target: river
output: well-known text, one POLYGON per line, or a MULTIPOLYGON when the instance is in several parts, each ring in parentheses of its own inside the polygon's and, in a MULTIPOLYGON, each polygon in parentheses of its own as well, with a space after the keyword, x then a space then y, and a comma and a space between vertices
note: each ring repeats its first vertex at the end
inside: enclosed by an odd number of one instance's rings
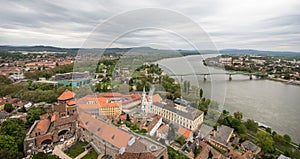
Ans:
MULTIPOLYGON (((300 86, 290 85, 284 83, 268 80, 257 79, 249 80, 249 77, 244 75, 233 75, 231 81, 228 80, 228 75, 214 75, 208 76, 206 81, 203 80, 203 75, 186 76, 182 76, 177 77, 177 81, 187 80, 191 81, 192 85, 196 85, 203 88, 205 96, 219 102, 221 106, 221 109, 225 109, 232 113, 236 111, 241 111, 246 119, 249 118, 258 121, 267 125, 280 134, 289 134, 294 142, 299 143, 300 141, 300 114, 300 86)), ((223 69, 207 67, 202 64, 202 60, 217 55, 193 55, 191 56, 179 57, 175 58, 163 59, 157 62, 164 70, 168 74, 204 73, 208 72, 215 73, 224 73, 223 69)))

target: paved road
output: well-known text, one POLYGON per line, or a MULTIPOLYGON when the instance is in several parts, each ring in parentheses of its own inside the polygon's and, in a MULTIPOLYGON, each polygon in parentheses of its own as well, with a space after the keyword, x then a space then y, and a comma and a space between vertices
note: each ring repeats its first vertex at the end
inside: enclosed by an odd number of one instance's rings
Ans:
POLYGON ((90 150, 85 150, 85 151, 76 157, 75 159, 80 159, 84 157, 89 151, 90 150))
POLYGON ((53 154, 56 155, 61 159, 72 159, 72 158, 68 156, 61 150, 62 146, 63 145, 58 145, 54 147, 53 154))

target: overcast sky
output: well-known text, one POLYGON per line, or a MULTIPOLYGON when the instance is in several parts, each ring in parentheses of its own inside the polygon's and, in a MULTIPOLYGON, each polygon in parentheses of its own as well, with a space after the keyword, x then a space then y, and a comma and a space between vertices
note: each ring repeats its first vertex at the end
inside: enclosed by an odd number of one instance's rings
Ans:
POLYGON ((56 0, 43 1, 39 0, 23 1, 12 0, 10 1, 0 0, 0 45, 48 45, 62 47, 107 47, 106 42, 115 40, 111 47, 120 47, 151 46, 161 48, 192 49, 191 45, 183 39, 197 38, 199 30, 203 33, 204 38, 206 42, 211 41, 217 49, 237 48, 242 49, 275 50, 286 51, 300 51, 300 0, 294 0, 209 0, 179 1, 170 0, 150 1, 134 0, 127 1, 123 0, 87 0, 75 2, 72 0, 68 1, 56 0), (159 12, 153 12, 153 14, 143 14, 142 8, 156 8, 167 9, 171 12, 175 12, 196 23, 197 27, 182 24, 187 23, 175 14, 172 16, 173 13, 166 15, 159 12), (131 31, 129 26, 136 26, 139 16, 145 16, 145 24, 138 26, 146 27, 131 31), (118 19, 116 23, 112 23, 104 29, 98 29, 104 23, 117 16, 124 18, 124 22, 118 19), (168 30, 168 27, 157 27, 157 20, 160 20, 177 28, 179 30, 168 30), (133 15, 127 14, 128 11, 136 10, 140 10, 133 15), (122 30, 124 34, 116 40, 114 37, 119 34, 122 30))

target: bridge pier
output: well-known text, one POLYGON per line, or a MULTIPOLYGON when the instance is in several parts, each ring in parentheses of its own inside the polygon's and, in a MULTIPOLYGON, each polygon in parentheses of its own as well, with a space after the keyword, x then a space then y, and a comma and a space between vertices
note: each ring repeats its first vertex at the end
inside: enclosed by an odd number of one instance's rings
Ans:
POLYGON ((253 79, 253 78, 251 74, 249 76, 250 81, 251 80, 253 79))
POLYGON ((207 79, 207 75, 205 73, 204 75, 204 81, 208 80, 207 79))
POLYGON ((229 74, 229 81, 233 80, 232 79, 232 74, 229 74))

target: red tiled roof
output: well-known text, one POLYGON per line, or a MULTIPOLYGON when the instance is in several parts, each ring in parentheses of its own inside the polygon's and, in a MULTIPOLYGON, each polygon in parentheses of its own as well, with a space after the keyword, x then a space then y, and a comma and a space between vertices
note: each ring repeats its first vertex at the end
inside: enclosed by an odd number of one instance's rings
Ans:
POLYGON ((161 133, 167 133, 169 130, 169 125, 165 124, 163 125, 160 127, 159 127, 157 131, 161 133))
POLYGON ((106 93, 101 96, 108 98, 119 97, 123 97, 124 95, 120 93, 106 93))
POLYGON ((211 148, 209 145, 202 141, 201 141, 199 145, 201 147, 201 151, 196 157, 196 159, 204 159, 209 157, 209 153, 211 148))
POLYGON ((132 136, 128 133, 115 127, 104 122, 94 118, 90 115, 86 113, 81 113, 79 116, 79 117, 83 124, 82 126, 85 126, 87 130, 91 132, 95 135, 118 148, 126 147, 128 143, 128 142, 132 136))
POLYGON ((127 119, 127 115, 123 114, 125 115, 121 115, 118 117, 122 120, 126 120, 127 119))
POLYGON ((201 141, 199 145, 202 149, 200 153, 196 156, 196 159, 201 159, 210 157, 209 156, 209 152, 210 152, 214 155, 213 156, 212 158, 225 159, 226 159, 226 157, 216 150, 207 144, 203 141, 201 141))
POLYGON ((40 115, 40 119, 42 120, 47 118, 48 116, 48 114, 46 113, 42 115, 40 115))
POLYGON ((72 92, 68 90, 64 91, 58 98, 58 100, 64 101, 65 100, 71 99, 75 97, 75 93, 72 92))
MULTIPOLYGON (((148 131, 151 131, 156 124, 158 123, 161 118, 159 115, 155 115, 151 117, 149 117, 153 120, 149 122, 148 125, 149 126, 145 126, 145 125, 142 127, 148 131)), ((147 122, 146 120, 145 122, 147 122)))
POLYGON ((117 102, 114 102, 110 103, 102 102, 104 103, 99 103, 99 106, 102 107, 118 107, 121 105, 117 102))
POLYGON ((123 99, 122 104, 127 104, 135 101, 140 100, 141 96, 138 94, 132 94, 128 95, 119 93, 106 93, 98 97, 113 98, 117 98, 115 97, 120 98, 131 98, 129 99, 124 100, 123 99))
POLYGON ((191 131, 183 127, 180 127, 178 131, 178 134, 184 136, 186 138, 190 137, 190 135, 191 131))
POLYGON ((162 100, 161 96, 158 94, 154 94, 156 95, 153 95, 152 99, 153 103, 157 102, 161 102, 162 100))
POLYGON ((66 65, 72 64, 72 61, 66 61, 61 64, 66 65))
POLYGON ((67 102, 67 105, 70 106, 77 104, 75 102, 75 100, 71 100, 67 102))
POLYGON ((124 154, 120 155, 118 155, 116 159, 156 159, 156 158, 151 152, 139 153, 133 153, 125 152, 124 154))
POLYGON ((239 152, 232 150, 230 150, 229 154, 230 158, 235 159, 246 159, 246 157, 242 156, 243 155, 239 152))
POLYGON ((102 107, 119 107, 120 105, 120 103, 118 102, 108 102, 108 99, 104 97, 100 96, 98 97, 90 95, 88 95, 78 100, 76 103, 77 104, 79 108, 86 109, 96 109, 102 107))
POLYGON ((42 121, 41 119, 35 128, 35 130, 38 130, 42 132, 42 133, 46 133, 46 132, 48 129, 50 124, 50 120, 48 119, 43 119, 42 121))
POLYGON ((57 121, 56 120, 58 116, 58 112, 54 112, 52 116, 51 117, 51 122, 57 121))
POLYGON ((21 100, 18 98, 12 98, 8 100, 8 103, 13 104, 19 102, 21 100))
POLYGON ((122 104, 127 104, 141 99, 141 96, 138 94, 133 94, 129 95, 126 95, 132 98, 129 100, 122 101, 122 104))

